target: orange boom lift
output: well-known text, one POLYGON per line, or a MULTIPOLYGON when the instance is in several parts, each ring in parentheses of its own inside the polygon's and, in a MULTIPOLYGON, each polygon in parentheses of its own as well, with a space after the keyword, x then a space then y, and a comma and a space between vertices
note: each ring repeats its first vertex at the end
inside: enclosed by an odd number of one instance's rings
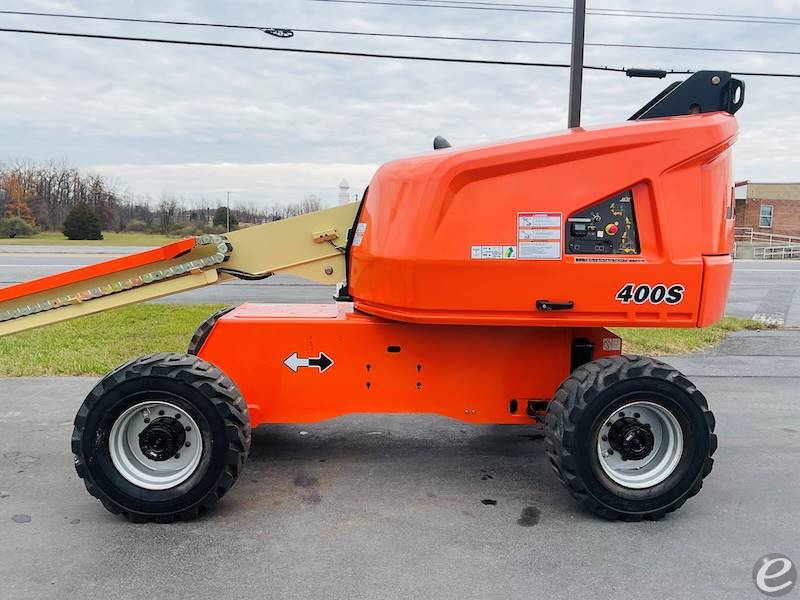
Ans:
POLYGON ((235 483, 248 455, 251 428, 266 423, 309 422, 357 412, 427 412, 475 423, 545 424, 547 454, 558 476, 575 498, 600 516, 630 520, 661 518, 698 492, 713 463, 715 422, 702 393, 678 371, 656 359, 622 354, 622 341, 605 326, 700 327, 715 323, 723 314, 732 270, 733 198, 731 147, 738 131, 734 114, 743 104, 743 84, 725 72, 703 71, 668 87, 624 124, 455 150, 439 137, 434 152, 385 164, 377 171, 362 202, 218 236, 204 236, 0 290, 0 336, 233 278, 259 279, 286 272, 324 283, 340 282, 335 304, 309 305, 246 304, 214 314, 199 327, 186 354, 165 353, 134 359, 107 375, 90 393, 76 416, 72 444, 78 474, 107 509, 136 521, 189 519, 213 505, 235 483))

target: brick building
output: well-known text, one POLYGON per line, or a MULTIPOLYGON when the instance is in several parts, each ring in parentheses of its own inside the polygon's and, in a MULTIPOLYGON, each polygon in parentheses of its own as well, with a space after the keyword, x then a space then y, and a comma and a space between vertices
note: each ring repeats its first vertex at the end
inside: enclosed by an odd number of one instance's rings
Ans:
POLYGON ((800 183, 759 183, 745 181, 736 183, 735 224, 736 228, 751 228, 755 232, 767 233, 796 236, 800 235, 800 183))

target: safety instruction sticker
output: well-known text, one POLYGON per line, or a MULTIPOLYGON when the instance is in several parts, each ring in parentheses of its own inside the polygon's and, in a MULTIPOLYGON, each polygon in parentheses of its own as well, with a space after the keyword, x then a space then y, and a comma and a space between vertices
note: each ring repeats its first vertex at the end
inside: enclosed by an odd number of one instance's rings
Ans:
POLYGON ((518 245, 517 255, 519 259, 545 260, 556 260, 561 258, 562 212, 531 212, 529 213, 518 213, 517 217, 518 245))
POLYGON ((513 245, 473 245, 471 248, 471 259, 515 259, 517 256, 517 248, 513 245))

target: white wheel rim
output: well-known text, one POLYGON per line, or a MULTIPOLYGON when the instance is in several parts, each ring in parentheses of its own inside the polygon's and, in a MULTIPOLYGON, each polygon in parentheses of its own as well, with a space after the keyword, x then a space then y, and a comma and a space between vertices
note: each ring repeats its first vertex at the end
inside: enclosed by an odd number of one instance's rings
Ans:
POLYGON ((617 409, 607 417, 597 435, 597 454, 602 471, 614 482, 624 487, 632 489, 642 489, 652 487, 664 481, 675 471, 683 454, 684 442, 681 427, 673 413, 663 406, 652 402, 639 401, 627 404, 617 409), (653 438, 653 446, 651 451, 641 459, 623 459, 623 453, 613 448, 607 434, 617 421, 624 418, 633 418, 651 431, 653 438))
POLYGON ((197 470, 203 451, 203 442, 201 434, 194 419, 183 409, 169 402, 157 401, 141 402, 127 409, 117 419, 111 429, 109 440, 109 450, 112 463, 119 473, 129 482, 138 487, 150 490, 164 490, 172 488, 186 481, 197 470), (148 426, 151 421, 161 416, 174 418, 182 425, 185 441, 174 456, 165 460, 154 460, 145 455, 140 446, 139 436, 148 426))

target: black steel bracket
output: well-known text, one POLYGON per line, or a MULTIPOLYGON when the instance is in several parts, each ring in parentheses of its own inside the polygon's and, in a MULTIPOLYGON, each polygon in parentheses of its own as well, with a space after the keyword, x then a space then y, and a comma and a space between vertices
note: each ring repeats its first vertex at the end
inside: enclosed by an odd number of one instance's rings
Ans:
POLYGON ((683 115, 724 111, 734 115, 744 104, 744 82, 734 78, 727 71, 698 71, 682 82, 675 82, 671 84, 628 119, 638 120, 683 115))
POLYGON ((350 272, 350 262, 352 249, 355 235, 355 231, 367 199, 369 188, 368 186, 364 192, 358 208, 356 214, 353 224, 348 230, 347 235, 347 239, 344 251, 345 261, 345 281, 336 289, 336 293, 333 298, 337 302, 352 302, 353 299, 349 292, 349 288, 348 284, 350 272))
POLYGON ((594 360, 594 354, 595 344, 586 338, 573 338, 571 345, 571 349, 570 372, 572 372, 580 366, 594 360))

